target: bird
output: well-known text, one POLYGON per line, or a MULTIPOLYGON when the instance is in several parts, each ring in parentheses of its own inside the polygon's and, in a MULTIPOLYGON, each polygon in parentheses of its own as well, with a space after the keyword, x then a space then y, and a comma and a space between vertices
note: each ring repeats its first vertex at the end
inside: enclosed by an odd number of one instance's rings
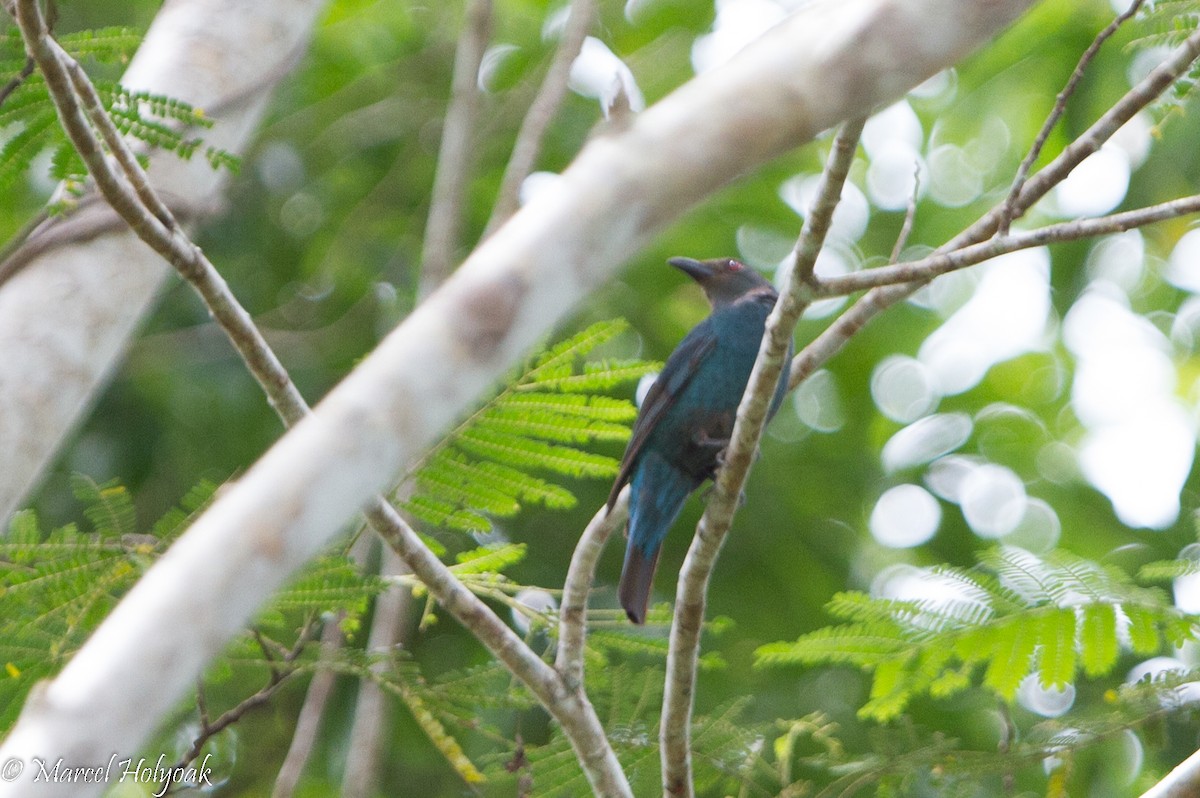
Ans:
MULTIPOLYGON (((670 356, 642 402, 607 503, 610 513, 624 485, 630 486, 626 552, 618 589, 618 597, 631 623, 644 624, 661 545, 689 496, 706 480, 714 478, 732 433, 737 410, 758 354, 767 318, 779 296, 772 284, 756 271, 732 257, 703 260, 676 256, 666 261, 698 282, 711 306, 711 313, 686 335, 670 356)), ((774 415, 786 394, 789 369, 784 367, 767 418, 774 415)))

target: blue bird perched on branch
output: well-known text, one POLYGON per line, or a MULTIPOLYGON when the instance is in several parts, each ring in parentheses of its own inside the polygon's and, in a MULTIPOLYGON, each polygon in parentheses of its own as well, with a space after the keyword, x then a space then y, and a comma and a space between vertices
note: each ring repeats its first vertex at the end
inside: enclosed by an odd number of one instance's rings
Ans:
MULTIPOLYGON (((653 580, 663 540, 688 498, 705 480, 713 478, 732 434, 736 413, 763 338, 765 322, 779 295, 765 278, 736 260, 726 258, 703 261, 674 257, 667 262, 685 272, 703 288, 713 312, 693 328, 669 357, 643 402, 608 501, 610 511, 625 483, 630 484, 628 539, 618 595, 630 621, 641 625, 645 619, 653 580)), ((773 416, 787 391, 788 368, 784 368, 769 411, 773 416)))

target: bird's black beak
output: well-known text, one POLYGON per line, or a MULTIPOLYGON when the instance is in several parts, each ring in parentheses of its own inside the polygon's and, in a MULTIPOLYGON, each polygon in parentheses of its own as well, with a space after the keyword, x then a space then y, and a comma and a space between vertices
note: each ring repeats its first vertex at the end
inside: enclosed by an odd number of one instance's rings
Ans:
POLYGON ((714 272, 710 266, 700 261, 691 258, 681 257, 676 257, 668 259, 668 264, 680 269, 701 284, 713 276, 714 272))

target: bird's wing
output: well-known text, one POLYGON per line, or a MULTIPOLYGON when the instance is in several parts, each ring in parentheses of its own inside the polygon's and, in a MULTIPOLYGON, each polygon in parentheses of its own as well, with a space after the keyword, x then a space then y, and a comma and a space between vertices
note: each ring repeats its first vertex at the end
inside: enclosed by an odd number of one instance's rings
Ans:
POLYGON ((716 346, 717 339, 706 319, 694 328, 684 339, 668 359, 663 369, 645 397, 608 500, 609 510, 613 507, 622 488, 629 480, 636 460, 650 434, 699 370, 700 365, 712 352, 716 346))

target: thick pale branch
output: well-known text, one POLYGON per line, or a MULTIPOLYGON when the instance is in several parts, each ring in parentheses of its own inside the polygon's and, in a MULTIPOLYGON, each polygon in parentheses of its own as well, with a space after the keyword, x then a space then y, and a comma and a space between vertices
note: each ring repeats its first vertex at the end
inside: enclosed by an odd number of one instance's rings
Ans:
MULTIPOLYGON (((18 20, 29 49, 45 79, 65 130, 86 162, 103 196, 149 246, 164 257, 198 292, 216 321, 231 341, 284 422, 289 427, 309 414, 308 406, 259 331, 207 258, 175 225, 173 217, 150 188, 146 175, 103 111, 95 91, 78 65, 48 37, 35 0, 17 0, 18 20), (125 173, 115 173, 86 121, 79 95, 125 173)), ((561 680, 490 609, 457 582, 383 498, 376 497, 368 517, 376 531, 410 559, 417 557, 413 547, 422 549, 425 556, 412 566, 418 574, 436 580, 430 591, 540 697, 559 722, 575 747, 588 776, 600 795, 627 796, 628 787, 594 713, 582 696, 572 694, 572 701, 560 700, 561 680), (555 694, 546 693, 547 681, 558 685, 555 694), (449 590, 448 585, 458 586, 458 594, 449 590), (498 635, 497 628, 509 636, 498 635)), ((262 690, 250 702, 265 700, 262 690)), ((193 623, 203 623, 203 616, 191 619, 193 623)))
MULTIPOLYGON (((442 288, 430 297, 304 419, 229 487, 137 584, 56 679, 34 694, 0 756, 24 756, 56 748, 70 761, 102 760, 111 749, 135 749, 203 669, 283 580, 321 548, 355 510, 368 502, 582 298, 609 278, 624 260, 685 210, 721 186, 844 119, 863 114, 966 55, 1030 5, 1030 0, 849 0, 808 6, 721 68, 704 74, 635 118, 625 130, 593 139, 554 186, 539 194, 481 246, 442 288), (129 702, 112 684, 146 685, 137 702, 129 702), (207 619, 202 635, 185 619, 207 619)), ((586 764, 606 761, 611 755, 598 748, 579 752, 586 764)), ((572 719, 588 716, 577 697, 567 694, 572 719)), ((469 616, 472 607, 450 600, 449 609, 469 616)), ((0 795, 14 794, 21 786, 0 783, 0 795)))
MULTIPOLYGON (((64 438, 86 412, 170 273, 162 261, 110 213, 76 213, 48 222, 0 270, 0 351, 6 352, 0 378, 0 450, 5 451, 5 467, 0 470, 0 528, 38 480, 64 438), (85 217, 93 220, 80 228, 75 224, 85 217)), ((238 0, 176 0, 160 10, 120 83, 128 89, 183 99, 202 109, 217 123, 205 136, 206 144, 231 152, 241 152, 258 123, 274 83, 287 73, 305 47, 323 0, 297 0, 285 8, 269 3, 245 3, 238 0)), ((171 188, 171 207, 190 209, 193 217, 215 204, 224 176, 201 158, 184 161, 171 152, 151 153, 155 186, 171 188)))
POLYGON ((843 126, 829 155, 813 207, 807 216, 795 250, 796 266, 785 275, 780 298, 768 318, 762 344, 739 408, 731 439, 708 502, 680 572, 670 640, 660 735, 664 795, 673 798, 693 795, 690 743, 691 716, 708 584, 720 550, 730 528, 764 429, 775 388, 786 368, 795 326, 808 303, 813 264, 823 245, 866 118, 854 119, 843 126))
POLYGON ((1190 756, 1177 766, 1163 779, 1149 790, 1142 794, 1141 798, 1192 798, 1200 792, 1200 750, 1190 756))

